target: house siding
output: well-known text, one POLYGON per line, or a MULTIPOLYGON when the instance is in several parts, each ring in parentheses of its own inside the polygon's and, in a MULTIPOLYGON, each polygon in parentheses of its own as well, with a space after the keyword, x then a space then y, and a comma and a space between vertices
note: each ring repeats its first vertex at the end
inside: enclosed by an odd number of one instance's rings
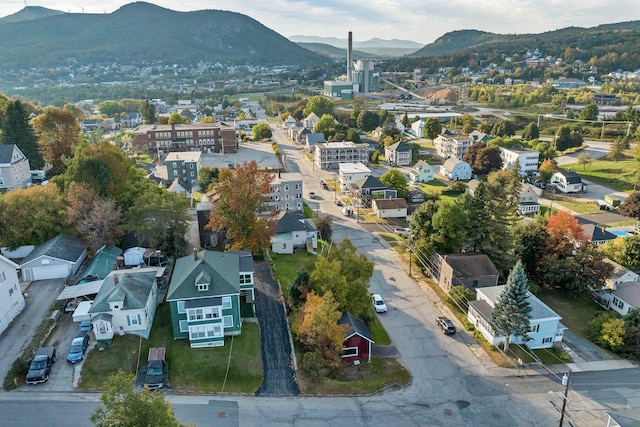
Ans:
POLYGON ((370 343, 368 340, 357 334, 356 334, 346 339, 343 343, 343 348, 349 348, 358 347, 358 354, 354 356, 343 356, 342 360, 346 362, 352 362, 357 360, 362 361, 370 361, 370 351, 369 349, 370 343))

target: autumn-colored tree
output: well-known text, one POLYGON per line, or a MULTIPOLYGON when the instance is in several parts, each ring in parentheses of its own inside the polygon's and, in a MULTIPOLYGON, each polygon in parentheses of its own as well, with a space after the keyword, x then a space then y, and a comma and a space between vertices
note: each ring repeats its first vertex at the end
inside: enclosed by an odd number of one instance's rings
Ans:
POLYGON ((33 186, 26 189, 17 189, 7 192, 0 201, 0 244, 14 249, 23 245, 36 245, 44 242, 65 231, 66 215, 65 204, 57 186, 53 184, 42 186, 33 186))
POLYGON ((241 165, 237 165, 234 170, 226 169, 221 169, 218 181, 214 187, 218 199, 212 206, 208 228, 217 231, 226 231, 226 236, 230 241, 229 248, 234 249, 248 249, 255 253, 259 252, 268 245, 270 241, 273 215, 259 216, 260 213, 265 211, 265 197, 271 190, 271 186, 274 176, 267 171, 260 169, 254 160, 249 163, 245 162, 241 165))
POLYGON ((90 184, 84 183, 71 182, 65 197, 67 214, 67 219, 69 226, 73 227, 80 222, 83 218, 87 216, 95 203, 99 198, 90 184))
POLYGON ((540 177, 541 177, 544 182, 549 182, 551 178, 555 172, 556 168, 556 166, 552 159, 547 159, 542 162, 542 163, 539 168, 540 177))
POLYGON ((556 251, 560 251, 564 253, 569 253, 573 251, 575 247, 587 241, 587 236, 575 217, 567 212, 563 211, 559 211, 549 218, 545 227, 550 237, 552 246, 556 251))
POLYGON ((37 116, 34 120, 34 125, 38 138, 38 143, 46 161, 50 163, 56 171, 61 171, 65 169, 65 163, 72 158, 72 148, 78 144, 81 131, 79 123, 74 114, 74 112, 66 108, 61 109, 53 107, 46 107, 41 115, 37 116))
POLYGON ((619 207, 619 211, 622 215, 639 220, 640 220, 640 191, 636 191, 629 196, 621 203, 619 207))
POLYGON ((340 352, 345 334, 345 327, 337 324, 342 314, 330 291, 321 296, 312 291, 307 296, 306 301, 298 312, 292 326, 292 331, 297 340, 307 352, 314 353, 319 356, 318 361, 323 364, 322 368, 329 371, 340 365, 340 352))

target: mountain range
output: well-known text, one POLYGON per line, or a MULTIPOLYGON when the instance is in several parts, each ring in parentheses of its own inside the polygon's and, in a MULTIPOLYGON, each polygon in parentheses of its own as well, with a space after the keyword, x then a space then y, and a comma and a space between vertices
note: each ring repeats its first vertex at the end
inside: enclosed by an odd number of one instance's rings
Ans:
POLYGON ((61 13, 42 8, 27 7, 12 15, 0 19, 0 63, 9 68, 22 68, 40 66, 52 67, 73 61, 79 64, 98 63, 141 64, 161 61, 180 64, 207 61, 225 64, 298 65, 326 62, 327 58, 301 47, 246 15, 226 11, 206 10, 183 13, 170 10, 145 2, 136 2, 124 6, 112 13, 102 14, 61 13))

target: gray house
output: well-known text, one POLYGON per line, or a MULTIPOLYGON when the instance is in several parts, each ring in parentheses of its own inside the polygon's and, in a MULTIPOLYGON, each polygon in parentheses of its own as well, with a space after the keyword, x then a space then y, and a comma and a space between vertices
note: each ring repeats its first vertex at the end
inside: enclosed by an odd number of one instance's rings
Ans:
POLYGON ((87 244, 79 238, 61 234, 35 247, 31 253, 23 259, 20 267, 22 271, 23 280, 30 281, 59 278, 64 279, 76 273, 87 255, 87 244))
POLYGON ((27 158, 15 144, 0 144, 0 191, 26 187, 32 183, 30 166, 27 158))

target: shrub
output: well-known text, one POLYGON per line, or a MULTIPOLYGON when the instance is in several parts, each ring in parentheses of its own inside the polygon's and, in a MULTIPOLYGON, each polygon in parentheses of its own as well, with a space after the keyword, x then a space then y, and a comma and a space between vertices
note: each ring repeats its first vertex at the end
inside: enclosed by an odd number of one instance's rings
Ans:
POLYGON ((587 329, 587 338, 591 341, 600 346, 604 347, 608 347, 608 345, 603 338, 602 334, 603 330, 603 326, 613 319, 619 318, 618 313, 612 311, 610 312, 600 313, 590 321, 589 321, 587 329))
POLYGON ((454 309, 466 314, 468 311, 469 301, 475 300, 475 296, 472 291, 464 286, 459 285, 457 286, 453 286, 447 296, 447 301, 454 309))
POLYGON ((458 195, 464 193, 466 190, 466 185, 464 182, 460 181, 455 181, 442 191, 442 194, 451 195, 458 195))
POLYGON ((29 361, 19 356, 13 363, 3 382, 3 388, 7 391, 17 388, 16 381, 20 380, 21 383, 28 371, 29 365, 29 361))

